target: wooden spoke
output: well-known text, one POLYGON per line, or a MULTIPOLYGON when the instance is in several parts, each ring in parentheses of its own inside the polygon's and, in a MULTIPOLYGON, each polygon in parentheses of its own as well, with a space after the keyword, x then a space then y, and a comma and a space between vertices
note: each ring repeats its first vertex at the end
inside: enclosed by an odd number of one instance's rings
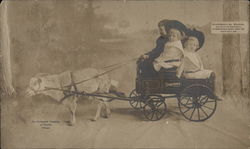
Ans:
POLYGON ((158 115, 157 114, 157 110, 155 114, 157 119, 159 119, 158 115))
POLYGON ((199 108, 197 108, 198 112, 198 120, 200 120, 200 115, 199 108))
POLYGON ((211 100, 213 101, 206 101, 206 103, 213 102, 215 102, 215 100, 211 100))
POLYGON ((206 109, 215 110, 210 107, 208 107, 204 105, 202 106, 208 108, 206 109))
POLYGON ((202 107, 200 107, 204 114, 208 117, 207 113, 206 113, 202 107))
POLYGON ((196 107, 195 107, 191 114, 190 119, 192 119, 194 111, 196 110, 196 107))
POLYGON ((188 99, 185 105, 187 105, 190 100, 190 97, 188 97, 188 99))
POLYGON ((205 97, 204 97, 199 100, 201 104, 202 103, 203 104, 207 102, 208 98, 206 95, 205 97))
POLYGON ((161 110, 160 112, 157 108, 155 111, 159 113, 160 114, 161 114, 161 110))
POLYGON ((137 107, 138 103, 137 101, 135 107, 137 107))
POLYGON ((135 96, 139 95, 135 92, 131 93, 135 96))
POLYGON ((162 101, 159 105, 156 105, 156 107, 160 107, 163 103, 162 101))
POLYGON ((153 113, 151 117, 151 119, 152 121, 155 113, 155 112, 154 110, 153 113))
POLYGON ((187 110, 182 113, 185 113, 191 109, 193 108, 187 108, 187 110))

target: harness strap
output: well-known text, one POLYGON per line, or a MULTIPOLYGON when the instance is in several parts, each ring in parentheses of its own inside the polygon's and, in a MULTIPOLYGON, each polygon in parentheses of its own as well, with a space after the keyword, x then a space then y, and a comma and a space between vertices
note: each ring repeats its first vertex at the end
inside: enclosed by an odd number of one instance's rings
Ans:
MULTIPOLYGON (((128 64, 128 62, 134 61, 138 59, 139 58, 134 58, 132 59, 131 59, 127 61, 118 63, 103 67, 104 68, 113 67, 115 68, 109 70, 94 76, 89 78, 85 80, 83 80, 79 82, 74 82, 72 72, 70 72, 71 83, 70 85, 62 86, 65 87, 70 87, 70 89, 73 85, 75 91, 77 92, 78 90, 77 91, 77 86, 75 85, 80 84, 93 79, 106 74, 120 68, 122 68, 122 66, 124 66, 128 64), (114 67, 115 65, 117 67, 114 67)), ((52 90, 56 88, 46 87, 45 86, 46 90, 52 90)))
POLYGON ((103 69, 104 69, 115 66, 123 64, 128 62, 137 60, 139 58, 133 58, 131 59, 126 61, 113 64, 103 67, 103 69))
MULTIPOLYGON (((85 80, 75 83, 74 84, 74 85, 81 84, 82 83, 93 79, 106 74, 110 72, 120 68, 121 67, 116 67, 112 69, 99 74, 85 80)), ((68 86, 64 86, 67 87, 72 85, 66 85, 68 86)))
MULTIPOLYGON (((81 84, 82 83, 90 80, 98 77, 104 75, 117 69, 122 68, 122 66, 124 66, 128 64, 129 63, 121 62, 123 63, 119 63, 119 66, 117 62, 117 64, 113 64, 113 66, 117 66, 115 67, 114 68, 99 74, 85 80, 78 82, 74 82, 74 85, 81 84)), ((134 58, 129 60, 129 61, 133 61, 138 59, 136 58, 137 59, 134 58)), ((72 85, 66 85, 68 86, 64 86, 64 87, 68 87, 72 85)), ((111 67, 111 64, 110 66, 106 66, 106 68, 109 67, 111 67)))
POLYGON ((172 59, 174 60, 169 60, 163 62, 169 63, 174 62, 179 62, 181 60, 177 59, 172 59))

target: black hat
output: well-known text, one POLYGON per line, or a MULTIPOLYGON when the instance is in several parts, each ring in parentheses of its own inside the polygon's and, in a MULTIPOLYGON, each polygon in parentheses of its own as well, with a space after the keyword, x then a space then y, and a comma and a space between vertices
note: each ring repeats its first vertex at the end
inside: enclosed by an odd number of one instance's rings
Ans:
POLYGON ((164 26, 166 30, 167 33, 170 29, 174 29, 173 28, 178 30, 181 31, 181 32, 186 34, 187 30, 186 26, 182 23, 176 20, 170 20, 164 19, 166 20, 162 20, 158 23, 158 27, 159 26, 165 25, 164 26))
POLYGON ((187 34, 188 37, 193 36, 191 37, 196 37, 198 40, 199 44, 199 48, 196 49, 197 52, 203 45, 205 41, 205 37, 203 33, 202 32, 197 30, 194 28, 192 29, 188 29, 187 34))
POLYGON ((158 28, 160 26, 165 26, 165 24, 169 21, 171 20, 163 19, 165 20, 161 20, 158 24, 158 28))

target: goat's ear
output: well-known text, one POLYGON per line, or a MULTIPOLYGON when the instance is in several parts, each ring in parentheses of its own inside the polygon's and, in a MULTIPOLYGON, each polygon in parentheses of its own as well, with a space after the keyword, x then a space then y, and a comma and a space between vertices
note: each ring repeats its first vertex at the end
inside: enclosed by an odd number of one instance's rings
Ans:
POLYGON ((40 84, 42 82, 41 78, 37 78, 38 83, 40 84))

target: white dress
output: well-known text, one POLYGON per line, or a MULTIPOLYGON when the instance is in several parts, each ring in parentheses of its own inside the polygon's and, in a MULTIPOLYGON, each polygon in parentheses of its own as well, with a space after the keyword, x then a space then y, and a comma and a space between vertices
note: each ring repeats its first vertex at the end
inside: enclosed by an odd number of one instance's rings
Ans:
POLYGON ((204 79, 209 78, 211 74, 214 71, 210 70, 207 70, 203 68, 203 64, 198 54, 194 52, 185 52, 184 57, 181 62, 181 64, 177 71, 177 77, 180 77, 183 73, 184 78, 195 79, 204 79))
POLYGON ((163 67, 164 68, 169 68, 178 67, 180 65, 180 61, 179 61, 183 55, 183 47, 181 41, 179 40, 180 41, 171 42, 167 42, 165 46, 164 50, 160 55, 159 57, 154 60, 153 65, 155 70, 158 71, 163 67), (170 61, 172 60, 178 60, 176 61, 170 61), (165 62, 168 61, 170 62, 165 62))

